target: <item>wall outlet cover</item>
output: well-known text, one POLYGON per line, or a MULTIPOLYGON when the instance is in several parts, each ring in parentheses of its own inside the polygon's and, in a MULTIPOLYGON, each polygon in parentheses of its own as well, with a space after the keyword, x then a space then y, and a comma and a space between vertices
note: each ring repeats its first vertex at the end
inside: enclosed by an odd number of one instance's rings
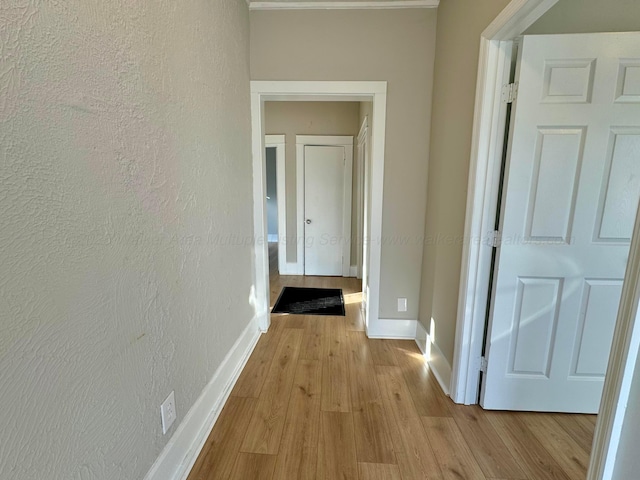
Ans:
POLYGON ((407 302, 407 298, 398 298, 398 312, 406 312, 408 308, 407 302))
POLYGON ((172 391, 165 401, 161 404, 161 414, 162 426, 163 434, 166 434, 169 429, 176 419, 177 415, 175 404, 175 400, 174 391, 172 391))

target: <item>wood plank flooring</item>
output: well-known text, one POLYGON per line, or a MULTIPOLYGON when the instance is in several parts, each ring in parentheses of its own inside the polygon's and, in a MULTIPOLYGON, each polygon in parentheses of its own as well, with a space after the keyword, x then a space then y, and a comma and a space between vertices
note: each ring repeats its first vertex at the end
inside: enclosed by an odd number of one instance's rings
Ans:
POLYGON ((348 303, 346 317, 295 316, 273 315, 270 330, 260 338, 187 480, 241 479, 288 480, 308 479, 411 480, 583 480, 586 475, 595 421, 595 416, 527 413, 487 412, 476 406, 456 406, 441 390, 413 341, 370 340, 366 337, 360 309, 359 282, 354 279, 305 277, 280 277, 272 272, 271 296, 273 304, 283 285, 342 288, 348 303))

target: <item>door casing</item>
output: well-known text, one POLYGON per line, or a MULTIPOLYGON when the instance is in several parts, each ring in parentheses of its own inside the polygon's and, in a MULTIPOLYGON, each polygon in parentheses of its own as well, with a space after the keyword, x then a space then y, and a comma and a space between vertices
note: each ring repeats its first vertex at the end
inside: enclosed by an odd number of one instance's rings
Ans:
POLYGON ((365 179, 367 170, 366 166, 369 161, 369 150, 368 141, 369 119, 366 115, 361 126, 357 137, 356 172, 356 197, 357 229, 357 237, 356 246, 357 250, 356 259, 356 277, 362 280, 364 274, 363 269, 364 259, 366 255, 364 237, 366 229, 366 220, 364 214, 366 208, 367 202, 366 194, 363 187, 368 184, 365 179))
MULTIPOLYGON (((385 148, 387 81, 260 81, 254 80, 250 82, 251 92, 252 152, 253 176, 253 213, 254 223, 253 262, 254 284, 249 295, 249 301, 254 308, 254 320, 263 332, 269 328, 269 279, 268 246, 266 240, 266 168, 264 158, 264 102, 269 101, 363 101, 372 102, 373 108, 372 118, 370 187, 372 192, 372 199, 370 207, 370 222, 368 236, 372 238, 382 238, 382 219, 385 148)), ((369 292, 365 312, 365 325, 367 332, 380 328, 379 307, 381 260, 381 242, 372 242, 369 246, 368 284, 362 287, 369 292)))
POLYGON ((276 183, 277 194, 278 224, 278 270, 281 275, 285 274, 287 266, 286 257, 286 241, 287 237, 286 218, 286 199, 285 176, 285 135, 265 135, 265 148, 273 146, 276 150, 276 174, 277 178, 276 183))

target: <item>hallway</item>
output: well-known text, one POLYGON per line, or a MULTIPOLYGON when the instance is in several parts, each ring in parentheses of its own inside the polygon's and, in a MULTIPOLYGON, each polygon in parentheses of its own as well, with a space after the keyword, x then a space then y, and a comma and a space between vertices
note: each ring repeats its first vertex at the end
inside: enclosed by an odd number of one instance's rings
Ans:
POLYGON ((422 479, 581 480, 585 478, 596 416, 494 412, 454 404, 445 396, 424 362, 414 341, 367 339, 361 313, 360 280, 349 278, 323 277, 283 277, 271 272, 271 296, 273 305, 283 285, 342 288, 346 306, 346 317, 272 315, 271 328, 260 339, 232 392, 190 475, 188 480, 239 479, 422 479))

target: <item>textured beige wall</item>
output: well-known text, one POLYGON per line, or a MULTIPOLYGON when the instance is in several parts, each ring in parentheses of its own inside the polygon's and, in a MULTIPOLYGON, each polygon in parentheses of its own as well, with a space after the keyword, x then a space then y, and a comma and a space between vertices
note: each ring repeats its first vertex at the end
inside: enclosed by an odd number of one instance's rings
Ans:
POLYGON ((434 335, 436 343, 451 364, 453 359, 457 307, 469 166, 480 34, 508 3, 508 0, 442 0, 438 9, 438 21, 434 83, 430 156, 425 238, 425 254, 423 260, 421 294, 420 321, 428 331, 433 317, 435 329, 434 335))
POLYGON ((249 303, 252 282, 251 247, 214 237, 220 234, 242 240, 252 236, 252 183, 249 93, 249 16, 246 4, 240 0, 135 2, 125 0, 47 2, 27 0, 0 3, 0 478, 8 480, 141 480, 255 313, 249 303), (173 389, 179 418, 166 437, 161 433, 159 405, 173 389))
MULTIPOLYGON (((292 102, 265 102, 265 134, 286 134, 285 160, 286 164, 287 225, 288 237, 295 236, 296 230, 296 135, 338 135, 353 136, 355 142, 359 129, 358 121, 359 117, 359 102, 292 102)), ((297 246, 295 240, 287 245, 287 261, 296 262, 297 246)), ((355 227, 356 213, 356 205, 352 201, 352 231, 355 227)), ((355 246, 352 241, 351 264, 355 264, 355 246)))
POLYGON ((251 76, 253 80, 382 80, 388 81, 387 124, 383 213, 383 237, 382 242, 380 315, 384 318, 417 318, 425 211, 427 166, 430 124, 433 55, 436 9, 402 9, 404 10, 257 11, 251 12, 251 76), (408 297, 409 306, 408 312, 397 313, 396 297, 408 297))
POLYGON ((524 33, 527 34, 583 33, 607 32, 617 32, 636 31, 640 30, 640 0, 561 0, 548 11, 524 33))

